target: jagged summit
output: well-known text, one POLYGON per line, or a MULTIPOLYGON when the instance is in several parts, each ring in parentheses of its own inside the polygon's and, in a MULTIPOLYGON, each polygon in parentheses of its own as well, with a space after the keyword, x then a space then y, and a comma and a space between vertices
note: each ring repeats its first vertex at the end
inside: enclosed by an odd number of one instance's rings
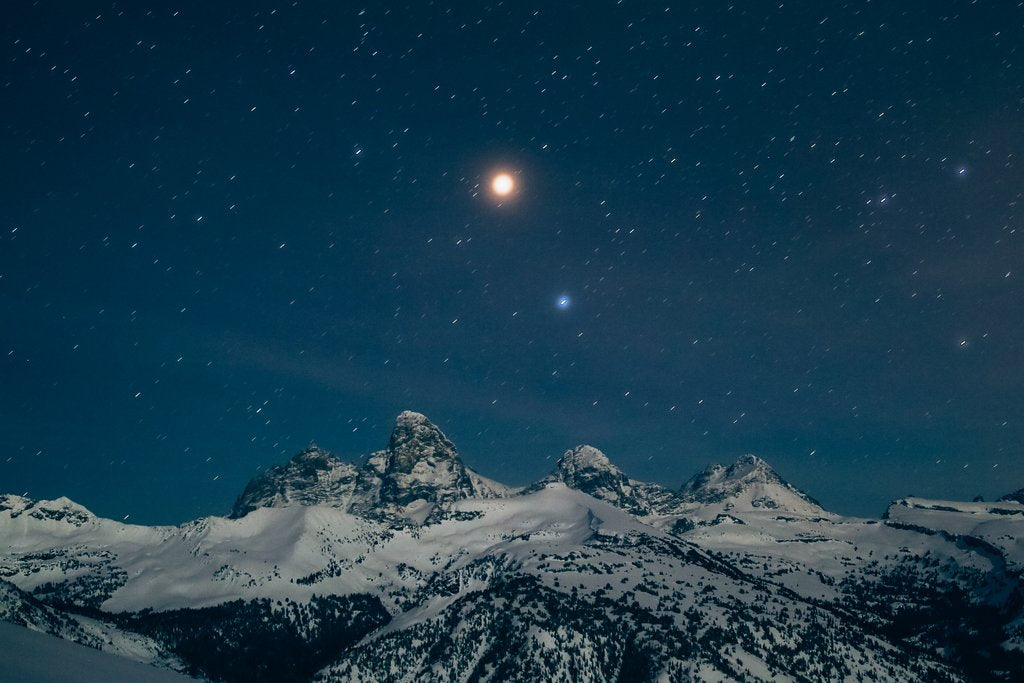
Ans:
POLYGON ((747 472, 752 473, 756 471, 763 473, 773 475, 777 478, 774 471, 768 463, 754 454, 746 454, 739 457, 731 467, 738 472, 743 471, 745 467, 747 472))
POLYGON ((675 493, 656 484, 645 483, 630 479, 599 449, 588 445, 580 445, 565 452, 558 462, 555 473, 542 482, 561 481, 569 487, 610 503, 637 515, 674 512, 680 502, 675 493))
POLYGON ((28 497, 9 494, 0 496, 0 512, 8 512, 12 520, 24 515, 39 520, 71 525, 75 527, 79 527, 95 518, 92 512, 80 504, 64 496, 51 500, 34 500, 28 497))
POLYGON ((586 472, 603 472, 620 473, 619 469, 615 466, 603 452, 593 446, 585 445, 580 445, 567 451, 558 462, 557 468, 564 481, 586 472))
POLYGON ((454 445, 442 431, 423 414, 406 410, 398 415, 386 450, 372 454, 361 473, 360 491, 366 495, 357 507, 387 505, 400 506, 448 503, 467 498, 491 498, 509 495, 514 490, 480 475, 464 464, 454 445))
POLYGON ((402 410, 396 417, 396 427, 400 425, 420 425, 435 429, 437 429, 427 416, 420 412, 409 410, 402 410))
POLYGON ((633 498, 629 479, 612 463, 603 452, 589 445, 580 445, 565 452, 558 462, 554 473, 551 478, 564 483, 571 488, 578 490, 621 507, 643 511, 645 507, 633 498))
POLYGON ((329 452, 314 445, 298 453, 288 463, 274 466, 250 481, 234 504, 230 517, 239 518, 258 508, 265 507, 285 507, 291 505, 330 505, 336 507, 347 507, 354 489, 357 472, 357 467, 341 460, 329 452))
POLYGON ((509 495, 513 489, 482 476, 465 466, 454 445, 441 430, 424 415, 413 411, 404 411, 398 415, 389 442, 388 449, 371 457, 363 471, 367 477, 360 488, 369 494, 357 507, 365 509, 369 506, 385 509, 402 516, 421 521, 438 506, 469 498, 491 498, 509 495))
POLYGON ((390 440, 388 450, 388 468, 394 472, 410 473, 424 460, 435 464, 444 461, 461 462, 454 444, 425 415, 412 411, 404 411, 397 416, 390 440))
POLYGON ((344 461, 316 445, 303 450, 286 463, 272 467, 249 482, 235 503, 230 516, 237 519, 260 507, 285 507, 293 505, 330 505, 366 517, 401 519, 423 522, 436 506, 468 498, 491 498, 511 494, 511 489, 477 474, 464 465, 453 443, 422 413, 404 411, 397 416, 387 449, 373 453, 359 466, 344 461))
POLYGON ((372 458, 363 472, 366 476, 360 488, 368 493, 358 507, 363 510, 384 506, 392 511, 422 520, 437 504, 452 502, 474 496, 476 492, 465 467, 454 445, 441 430, 422 414, 406 410, 398 416, 386 451, 372 458))
POLYGON ((821 506, 809 496, 782 479, 767 462, 752 454, 740 456, 732 465, 726 466, 719 464, 711 465, 682 486, 680 493, 687 502, 707 505, 720 504, 730 509, 737 508, 743 510, 777 510, 783 512, 818 515, 825 513, 821 506))
MULTIPOLYGON (((464 499, 506 497, 516 490, 488 479, 467 468, 451 440, 422 413, 407 410, 398 414, 386 449, 372 454, 360 465, 351 464, 316 446, 307 448, 282 465, 274 466, 250 481, 234 505, 230 516, 237 519, 261 507, 324 505, 341 508, 359 516, 422 524, 451 504, 464 499)), ((753 455, 744 455, 731 465, 711 465, 684 485, 678 492, 657 484, 641 482, 627 477, 600 449, 583 444, 564 452, 553 473, 525 491, 533 491, 555 481, 641 516, 683 514, 697 506, 719 506, 742 510, 774 510, 802 514, 826 514, 815 501, 780 478, 766 462, 753 455)))

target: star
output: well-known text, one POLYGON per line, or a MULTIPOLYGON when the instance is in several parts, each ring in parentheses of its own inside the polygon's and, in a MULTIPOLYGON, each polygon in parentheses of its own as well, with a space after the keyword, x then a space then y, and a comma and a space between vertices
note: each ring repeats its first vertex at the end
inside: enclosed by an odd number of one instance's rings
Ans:
POLYGON ((571 304, 571 298, 567 295, 560 295, 558 298, 556 303, 558 308, 564 310, 569 308, 571 304))

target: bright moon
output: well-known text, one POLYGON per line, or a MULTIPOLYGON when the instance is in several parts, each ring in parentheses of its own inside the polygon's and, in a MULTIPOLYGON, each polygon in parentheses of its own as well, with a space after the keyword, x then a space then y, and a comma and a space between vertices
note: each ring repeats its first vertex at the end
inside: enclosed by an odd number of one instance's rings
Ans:
POLYGON ((493 178, 491 186, 493 191, 498 195, 505 196, 511 193, 514 188, 514 181, 511 175, 502 173, 493 178))

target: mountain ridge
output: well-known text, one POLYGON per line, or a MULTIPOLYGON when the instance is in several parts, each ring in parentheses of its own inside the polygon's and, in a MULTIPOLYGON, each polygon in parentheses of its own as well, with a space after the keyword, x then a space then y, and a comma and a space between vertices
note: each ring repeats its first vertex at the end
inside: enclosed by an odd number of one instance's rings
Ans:
POLYGON ((387 449, 370 454, 359 465, 345 461, 331 453, 315 446, 303 450, 283 465, 276 465, 250 480, 232 507, 231 518, 239 518, 260 507, 280 507, 290 505, 328 505, 371 516, 376 515, 422 523, 437 506, 472 497, 493 497, 507 494, 511 488, 482 476, 464 465, 454 445, 441 430, 423 414, 406 410, 397 416, 387 449))
POLYGON ((16 495, 0 496, 0 620, 32 622, 65 638, 211 679, 232 681, 465 680, 793 680, 855 678, 919 681, 1005 680, 1024 673, 1024 504, 1013 501, 990 503, 898 499, 879 520, 849 518, 827 512, 754 455, 706 468, 677 490, 631 479, 598 449, 584 444, 565 451, 550 474, 528 488, 512 489, 473 472, 441 430, 420 413, 400 413, 387 447, 352 465, 314 445, 252 478, 227 517, 204 517, 178 526, 146 527, 98 517, 68 498, 40 502, 16 495))
POLYGON ((314 445, 303 450, 286 463, 273 466, 250 481, 235 503, 229 516, 236 519, 259 507, 324 504, 367 515, 381 514, 423 523, 437 506, 467 498, 504 496, 534 490, 556 480, 640 515, 667 514, 683 511, 688 504, 718 502, 740 497, 747 488, 756 487, 760 494, 740 504, 810 514, 825 514, 817 502, 782 479, 766 462, 752 455, 744 455, 731 465, 710 465, 676 490, 656 483, 644 482, 627 477, 601 450, 584 443, 564 452, 553 472, 535 483, 519 489, 486 478, 465 465, 452 441, 423 414, 406 410, 397 416, 387 449, 370 454, 359 464, 348 462, 314 445), (742 477, 736 473, 745 468, 742 477))

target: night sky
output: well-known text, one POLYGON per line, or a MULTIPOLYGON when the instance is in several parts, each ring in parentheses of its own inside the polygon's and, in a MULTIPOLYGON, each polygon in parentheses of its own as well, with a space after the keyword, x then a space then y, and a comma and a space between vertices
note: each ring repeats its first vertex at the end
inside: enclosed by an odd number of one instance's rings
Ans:
POLYGON ((148 523, 177 523, 203 514, 224 514, 249 477, 314 442, 352 460, 386 445, 394 415, 406 408, 426 413, 455 441, 467 465, 509 484, 526 484, 547 474, 566 447, 591 442, 633 477, 677 486, 703 466, 753 451, 833 511, 877 517, 896 496, 994 497, 1024 485, 1024 6, 1011 2, 700 2, 386 3, 296 2, 242 9, 223 3, 14 3, 0 21, 0 490, 44 498, 66 495, 104 516, 148 523), (503 199, 490 186, 501 171, 514 176, 515 190, 503 199))

